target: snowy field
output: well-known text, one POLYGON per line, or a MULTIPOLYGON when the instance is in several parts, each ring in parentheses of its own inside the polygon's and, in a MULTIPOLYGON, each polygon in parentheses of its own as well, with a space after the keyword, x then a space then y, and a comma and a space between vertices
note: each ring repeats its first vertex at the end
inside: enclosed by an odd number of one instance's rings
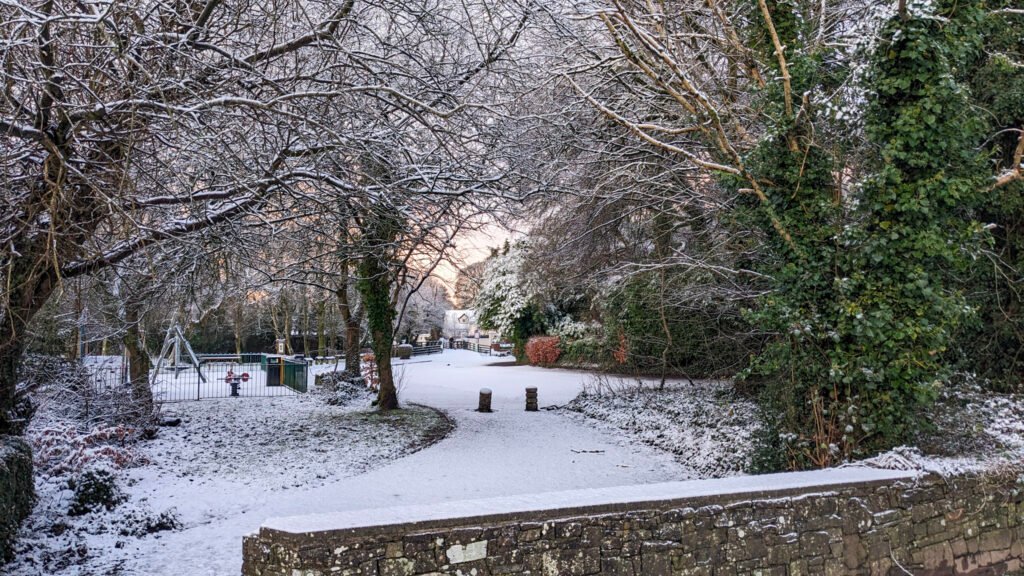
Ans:
MULTIPOLYGON (((361 390, 345 405, 329 406, 315 395, 267 398, 231 398, 176 403, 164 406, 164 418, 182 420, 178 427, 160 427, 157 438, 140 444, 134 456, 139 465, 119 472, 123 502, 114 509, 73 516, 67 514, 74 495, 67 485, 68 474, 37 475, 38 505, 23 529, 18 559, 4 574, 153 574, 147 558, 136 558, 139 542, 158 540, 173 531, 213 529, 220 521, 246 511, 283 491, 316 488, 337 479, 358 475, 432 443, 449 432, 450 422, 439 412, 421 407, 384 415, 368 410, 371 394, 361 390)), ((30 435, 56 428, 57 422, 41 417, 30 435)))
POLYGON ((66 509, 69 493, 60 486, 40 485, 41 502, 24 531, 21 556, 8 568, 10 575, 236 575, 241 563, 241 538, 268 518, 568 490, 661 482, 689 478, 692 473, 672 456, 563 411, 542 408, 567 404, 581 391, 589 376, 578 372, 489 364, 509 362, 465 351, 448 352, 400 363, 400 395, 405 404, 416 403, 443 410, 456 428, 442 441, 415 452, 434 432, 438 423, 422 409, 387 417, 410 420, 397 426, 365 412, 368 402, 334 408, 308 398, 226 399, 178 403, 166 409, 184 420, 179 428, 162 428, 157 439, 143 444, 148 464, 128 471, 127 502, 111 512, 93 513, 75 519, 77 529, 53 528, 53 511, 66 509), (493 414, 475 412, 480 387, 493 390, 493 414), (538 386, 541 412, 524 412, 526 386, 538 386), (150 528, 170 510, 176 526, 146 534, 150 528))

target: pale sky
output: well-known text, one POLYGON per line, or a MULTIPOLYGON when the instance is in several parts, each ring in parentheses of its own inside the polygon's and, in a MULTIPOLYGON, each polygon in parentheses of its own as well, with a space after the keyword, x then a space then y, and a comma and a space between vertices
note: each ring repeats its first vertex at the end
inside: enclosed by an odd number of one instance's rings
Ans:
POLYGON ((505 241, 514 237, 515 233, 496 223, 486 225, 481 229, 456 236, 456 244, 457 248, 452 254, 439 264, 433 273, 438 277, 449 287, 449 293, 453 292, 459 268, 486 259, 492 247, 501 247, 505 241))

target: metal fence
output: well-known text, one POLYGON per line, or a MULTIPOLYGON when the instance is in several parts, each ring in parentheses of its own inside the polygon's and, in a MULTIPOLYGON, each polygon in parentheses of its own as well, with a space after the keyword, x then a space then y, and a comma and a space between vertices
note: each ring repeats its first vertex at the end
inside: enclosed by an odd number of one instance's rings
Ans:
POLYGON ((441 341, 427 343, 423 346, 414 346, 412 350, 412 355, 416 356, 433 354, 443 352, 443 347, 441 341))
POLYGON ((166 366, 151 375, 151 386, 156 400, 166 402, 212 398, 290 396, 307 391, 309 371, 305 361, 273 355, 244 354, 240 355, 199 355, 200 367, 188 365, 176 366, 166 366))
MULTIPOLYGON (((199 355, 199 366, 188 364, 164 366, 151 372, 150 383, 154 398, 158 402, 175 402, 213 398, 294 396, 307 391, 310 377, 310 367, 305 361, 280 356, 256 354, 226 354, 222 355, 199 355)), ((104 361, 87 363, 94 388, 99 391, 128 390, 128 377, 126 368, 118 357, 105 357, 104 361)))
POLYGON ((513 348, 511 344, 502 342, 493 342, 489 339, 467 339, 454 341, 453 346, 456 349, 463 349, 483 354, 499 356, 507 356, 511 354, 513 348))
POLYGON ((128 390, 128 378, 127 367, 120 356, 87 356, 82 359, 82 365, 87 373, 94 391, 104 393, 117 390, 128 390))
POLYGON ((463 349, 481 353, 487 353, 490 349, 490 339, 459 339, 454 341, 453 348, 458 349, 463 349))

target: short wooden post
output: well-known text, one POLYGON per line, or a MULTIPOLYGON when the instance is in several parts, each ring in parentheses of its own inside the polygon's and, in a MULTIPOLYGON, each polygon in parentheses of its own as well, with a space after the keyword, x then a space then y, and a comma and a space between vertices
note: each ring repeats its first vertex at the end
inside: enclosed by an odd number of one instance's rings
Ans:
POLYGON ((538 411, 538 404, 537 387, 526 387, 526 411, 538 411))
POLYGON ((488 413, 492 412, 491 407, 492 391, 488 388, 481 388, 479 396, 479 400, 478 411, 484 413, 488 413))

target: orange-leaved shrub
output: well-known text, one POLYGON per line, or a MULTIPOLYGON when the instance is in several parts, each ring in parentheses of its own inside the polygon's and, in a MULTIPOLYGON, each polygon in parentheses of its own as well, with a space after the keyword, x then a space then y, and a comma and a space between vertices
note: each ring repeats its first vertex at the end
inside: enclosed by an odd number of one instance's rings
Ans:
POLYGON ((560 338, 553 336, 536 336, 530 338, 526 345, 526 355, 530 364, 535 365, 550 365, 555 363, 561 355, 560 342, 560 338))
POLYGON ((620 330, 618 339, 619 341, 618 346, 613 350, 612 355, 616 362, 621 365, 626 363, 629 357, 628 350, 628 343, 624 331, 620 330))

